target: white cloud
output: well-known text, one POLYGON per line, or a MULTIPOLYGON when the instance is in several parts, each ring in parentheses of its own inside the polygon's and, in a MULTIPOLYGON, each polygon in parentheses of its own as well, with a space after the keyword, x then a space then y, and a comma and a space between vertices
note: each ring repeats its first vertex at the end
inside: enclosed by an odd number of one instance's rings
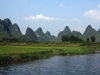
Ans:
POLYGON ((100 7, 100 4, 98 4, 98 7, 100 7))
POLYGON ((97 20, 100 20, 100 10, 90 10, 86 12, 85 11, 84 16, 97 20))
POLYGON ((72 21, 79 21, 81 20, 77 18, 73 18, 75 19, 72 19, 72 21))
POLYGON ((55 20, 59 20, 59 18, 49 17, 43 16, 45 15, 39 14, 41 15, 31 16, 23 18, 26 20, 31 20, 36 21, 41 20, 46 21, 55 20))
POLYGON ((60 4, 60 8, 64 8, 64 4, 60 4))

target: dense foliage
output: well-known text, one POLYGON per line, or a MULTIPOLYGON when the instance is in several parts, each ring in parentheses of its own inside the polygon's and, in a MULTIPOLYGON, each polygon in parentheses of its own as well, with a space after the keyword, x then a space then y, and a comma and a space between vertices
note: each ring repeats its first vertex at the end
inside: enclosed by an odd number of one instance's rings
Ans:
POLYGON ((90 39, 88 38, 86 40, 88 43, 90 39))
POLYGON ((62 38, 61 38, 63 42, 69 41, 73 41, 82 42, 83 40, 78 37, 77 37, 73 35, 70 36, 64 35, 63 34, 62 38))
POLYGON ((93 41, 94 43, 96 39, 93 35, 91 38, 92 43, 93 41))
POLYGON ((15 38, 3 38, 2 41, 6 41, 15 42, 19 41, 19 39, 15 38))

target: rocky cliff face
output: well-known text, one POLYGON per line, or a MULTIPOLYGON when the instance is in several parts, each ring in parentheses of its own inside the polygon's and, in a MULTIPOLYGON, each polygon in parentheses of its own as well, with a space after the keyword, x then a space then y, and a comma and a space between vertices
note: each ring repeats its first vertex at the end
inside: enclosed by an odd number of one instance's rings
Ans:
POLYGON ((64 30, 59 32, 58 36, 56 37, 52 35, 51 34, 48 30, 45 34, 42 30, 42 28, 38 28, 35 32, 30 28, 28 27, 26 31, 26 34, 24 35, 23 36, 20 30, 20 29, 16 23, 15 22, 12 26, 12 21, 11 23, 10 19, 7 18, 3 20, 0 19, 0 40, 3 40, 1 39, 6 37, 11 38, 18 38, 23 41, 36 41, 34 40, 43 41, 61 41, 61 37, 64 35, 70 36, 71 35, 77 36, 83 38, 85 40, 87 39, 85 38, 90 38, 91 36, 95 36, 96 37, 96 41, 99 42, 100 42, 100 28, 97 32, 94 28, 93 29, 91 25, 88 25, 84 33, 82 35, 81 33, 77 31, 72 31, 72 33, 70 29, 67 25, 64 30))
POLYGON ((9 20, 11 19, 6 18, 8 19, 1 20, 0 23, 0 32, 1 30, 0 35, 1 35, 0 40, 4 38, 18 38, 22 35, 14 29, 11 21, 9 20))
POLYGON ((13 28, 18 32, 21 34, 22 34, 20 30, 20 29, 16 23, 14 25, 13 23, 13 28))
POLYGON ((48 30, 45 34, 45 35, 50 36, 51 36, 51 34, 48 30))
POLYGON ((89 38, 92 36, 95 36, 96 38, 96 42, 100 42, 100 36, 99 29, 97 32, 94 28, 93 29, 91 25, 88 25, 84 33, 82 38, 84 39, 89 38))
POLYGON ((48 41, 57 41, 57 39, 54 35, 50 35, 52 34, 48 31, 45 33, 45 37, 46 36, 48 41))
POLYGON ((10 19, 6 18, 5 20, 4 18, 4 21, 8 27, 9 26, 12 25, 12 21, 11 23, 10 19))
POLYGON ((21 37, 20 40, 27 41, 36 41, 37 39, 37 38, 34 31, 30 28, 28 27, 26 31, 26 34, 21 37))
MULTIPOLYGON (((2 34, 4 33, 2 32, 6 32, 6 34, 8 34, 10 38, 12 36, 10 32, 9 25, 6 24, 4 20, 2 20, 0 24, 1 24, 1 26, 2 34)), ((3 36, 4 35, 2 35, 2 36, 3 36)))
POLYGON ((8 27, 4 21, 0 21, 0 40, 1 40, 5 37, 11 37, 11 34, 8 28, 8 27))
POLYGON ((71 31, 69 27, 67 25, 64 30, 59 32, 58 36, 59 40, 62 36, 63 35, 70 35, 71 33, 71 31))
POLYGON ((83 37, 85 37, 96 36, 97 35, 97 31, 94 29, 93 29, 91 25, 88 25, 83 35, 83 37))
POLYGON ((35 32, 36 35, 39 41, 46 41, 47 39, 47 38, 42 30, 42 28, 38 28, 35 32))
POLYGON ((100 33, 100 28, 98 31, 99 35, 100 33))

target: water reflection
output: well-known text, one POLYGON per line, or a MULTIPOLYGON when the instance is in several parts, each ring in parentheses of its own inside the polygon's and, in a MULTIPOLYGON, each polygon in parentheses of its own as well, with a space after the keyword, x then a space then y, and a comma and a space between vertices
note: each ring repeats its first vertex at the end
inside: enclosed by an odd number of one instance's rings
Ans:
POLYGON ((0 72, 0 75, 5 75, 7 73, 7 75, 100 75, 100 54, 98 53, 96 54, 81 55, 71 56, 55 56, 51 58, 47 59, 45 59, 34 61, 29 62, 22 64, 17 65, 13 65, 9 66, 10 68, 9 67, 8 71, 7 70, 3 70, 3 71, 7 71, 8 72, 3 73, 0 72))

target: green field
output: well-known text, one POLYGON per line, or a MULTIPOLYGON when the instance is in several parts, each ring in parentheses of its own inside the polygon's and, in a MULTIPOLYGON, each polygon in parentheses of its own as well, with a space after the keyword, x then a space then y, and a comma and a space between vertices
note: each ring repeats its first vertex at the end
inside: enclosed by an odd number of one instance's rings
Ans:
POLYGON ((24 62, 26 61, 33 60, 46 58, 57 55, 69 55, 67 56, 74 55, 87 54, 91 53, 95 53, 95 49, 97 48, 94 47, 89 47, 83 46, 85 47, 78 46, 74 46, 60 47, 62 46, 54 47, 48 47, 50 46, 43 47, 39 46, 41 47, 37 46, 38 47, 34 46, 0 46, 0 66, 9 65, 7 64, 16 63, 24 62))

